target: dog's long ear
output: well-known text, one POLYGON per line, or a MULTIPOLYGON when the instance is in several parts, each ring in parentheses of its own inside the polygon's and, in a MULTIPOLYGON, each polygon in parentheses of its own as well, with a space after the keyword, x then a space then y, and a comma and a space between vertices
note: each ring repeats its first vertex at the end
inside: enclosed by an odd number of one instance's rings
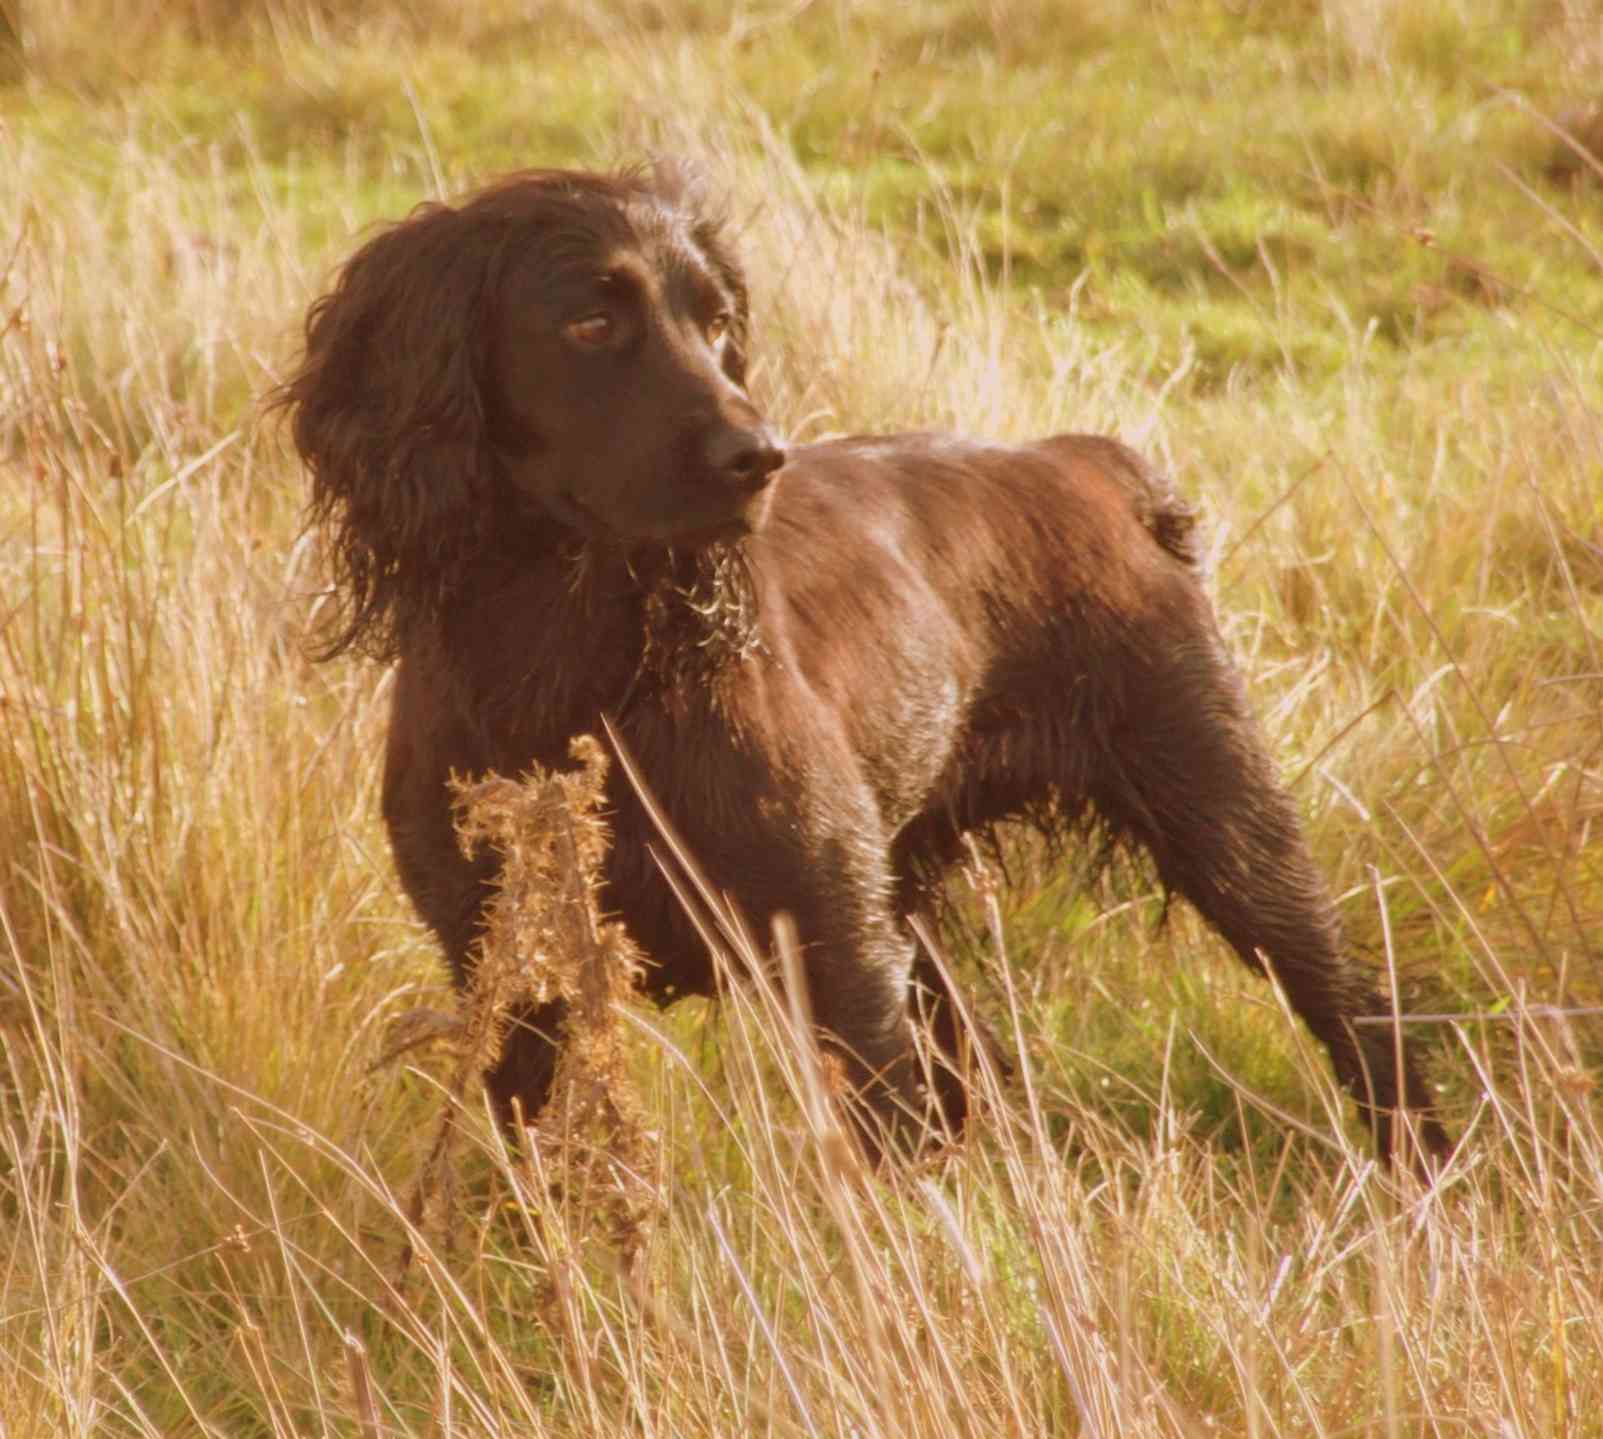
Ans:
POLYGON ((432 203, 370 241, 345 264, 334 287, 313 305, 307 317, 304 361, 269 403, 290 415, 293 441, 312 474, 311 516, 330 530, 337 608, 322 632, 318 653, 325 658, 351 648, 381 657, 391 656, 410 625, 435 613, 452 588, 453 577, 494 522, 494 457, 487 440, 481 380, 491 330, 488 292, 504 226, 432 203))

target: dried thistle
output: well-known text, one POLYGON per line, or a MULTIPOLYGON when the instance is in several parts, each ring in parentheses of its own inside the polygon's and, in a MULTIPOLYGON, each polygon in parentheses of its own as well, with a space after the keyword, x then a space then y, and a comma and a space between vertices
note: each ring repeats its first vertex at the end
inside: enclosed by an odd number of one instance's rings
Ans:
MULTIPOLYGON (((563 1002, 566 1011, 551 1099, 529 1136, 565 1173, 566 1188, 592 1212, 607 1215, 614 1239, 630 1258, 638 1245, 650 1190, 643 1177, 648 1153, 642 1107, 630 1073, 619 1008, 632 998, 642 960, 619 923, 603 919, 599 896, 610 834, 601 816, 608 760, 594 737, 580 736, 570 748, 579 768, 563 773, 532 772, 519 782, 496 774, 474 781, 454 780, 460 842, 467 854, 489 845, 501 857, 500 883, 488 906, 472 983, 463 998, 460 1057, 452 1088, 459 1102, 474 1079, 495 1065, 504 1041, 508 1012, 515 1006, 563 1002)), ((455 1104, 446 1114, 419 1183, 413 1206, 415 1220, 449 1227, 455 1104)))

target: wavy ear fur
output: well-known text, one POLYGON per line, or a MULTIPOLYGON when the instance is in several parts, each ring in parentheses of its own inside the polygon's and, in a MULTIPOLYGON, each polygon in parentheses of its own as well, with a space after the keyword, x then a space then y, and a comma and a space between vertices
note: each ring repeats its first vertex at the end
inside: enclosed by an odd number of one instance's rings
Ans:
POLYGON ((317 653, 324 659, 351 649, 389 659, 411 626, 437 613, 460 569, 496 521, 494 453, 488 440, 481 382, 490 327, 487 310, 507 226, 501 218, 475 216, 431 203, 368 242, 344 266, 333 289, 314 303, 307 317, 304 359, 297 373, 272 396, 269 407, 289 412, 294 443, 312 474, 311 518, 330 531, 338 610, 323 630, 317 653))

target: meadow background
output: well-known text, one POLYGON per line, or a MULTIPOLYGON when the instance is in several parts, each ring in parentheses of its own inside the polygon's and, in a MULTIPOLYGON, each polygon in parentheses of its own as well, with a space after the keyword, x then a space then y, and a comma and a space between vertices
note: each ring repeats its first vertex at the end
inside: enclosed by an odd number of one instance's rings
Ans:
POLYGON ((0 1435, 1603 1435, 1603 287, 1603 5, 1597 0, 621 0, 253 0, 8 0, 0 72, 0 1435), (763 989, 620 1020, 615 1039, 642 1106, 626 1168, 582 1132, 520 1159, 485 1124, 439 964, 393 881, 375 799, 387 680, 371 665, 309 663, 302 642, 322 579, 297 465, 258 404, 293 361, 303 311, 367 225, 521 165, 614 164, 661 150, 695 157, 724 201, 756 282, 756 394, 793 437, 934 424, 1011 438, 1070 428, 1115 432, 1160 461, 1207 514, 1213 590, 1352 936, 1414 1013, 1461 1155, 1434 1191, 1378 1170, 1303 1031, 1181 908, 1161 929, 1150 876, 1121 870, 1094 887, 1027 848, 958 876, 940 944, 1021 1059, 970 1141, 899 1174, 864 1176, 843 1148, 782 1002, 763 989))

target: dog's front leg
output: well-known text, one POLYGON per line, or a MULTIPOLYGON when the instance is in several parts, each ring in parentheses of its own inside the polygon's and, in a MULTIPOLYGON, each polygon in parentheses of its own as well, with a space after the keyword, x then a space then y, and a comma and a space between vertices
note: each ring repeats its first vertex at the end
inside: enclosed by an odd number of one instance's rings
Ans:
POLYGON ((891 1152, 914 1152, 930 1130, 934 1103, 915 1052, 909 999, 915 952, 911 934, 881 897, 889 892, 868 845, 854 835, 855 856, 833 845, 833 862, 811 864, 782 905, 796 926, 801 969, 819 1045, 836 1061, 847 1085, 846 1105, 870 1163, 891 1152))

